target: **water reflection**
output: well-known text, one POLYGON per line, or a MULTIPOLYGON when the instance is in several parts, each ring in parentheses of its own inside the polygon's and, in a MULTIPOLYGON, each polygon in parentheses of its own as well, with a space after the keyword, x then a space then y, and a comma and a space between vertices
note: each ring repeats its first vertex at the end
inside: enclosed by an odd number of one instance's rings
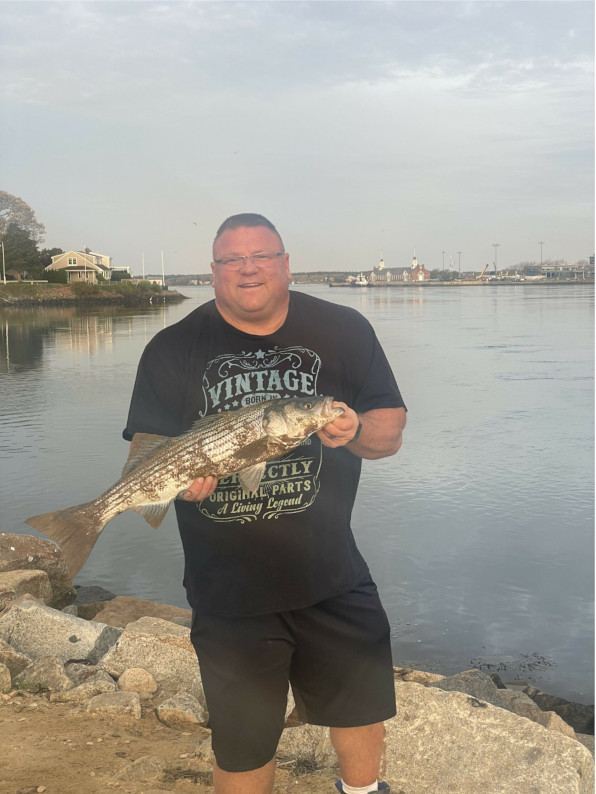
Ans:
MULTIPOLYGON (((354 532, 379 584, 391 621, 395 661, 455 672, 475 661, 502 659, 509 677, 529 677, 543 688, 587 703, 593 695, 593 293, 590 287, 549 287, 420 288, 365 290, 295 287, 360 310, 373 322, 410 407, 404 445, 396 458, 364 463, 361 489, 354 513, 354 532), (529 670, 528 661, 537 655, 546 661, 529 670)), ((0 312, 0 463, 3 468, 0 489, 4 531, 29 531, 22 521, 26 516, 93 498, 117 478, 129 446, 120 439, 140 353, 151 336, 212 296, 210 288, 193 288, 187 304, 138 310, 103 308, 87 312, 72 308, 0 312)), ((182 586, 182 554, 173 515, 155 533, 135 514, 124 514, 109 524, 78 581, 99 584, 118 593, 186 605, 182 586)))

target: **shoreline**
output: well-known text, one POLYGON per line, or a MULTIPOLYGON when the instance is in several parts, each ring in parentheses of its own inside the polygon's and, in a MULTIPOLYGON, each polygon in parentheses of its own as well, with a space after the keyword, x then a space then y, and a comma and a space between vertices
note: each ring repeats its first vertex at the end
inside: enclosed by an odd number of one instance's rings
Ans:
POLYGON ((104 305, 137 306, 152 304, 176 303, 189 299, 176 290, 156 290, 148 286, 134 286, 130 285, 122 287, 98 285, 74 285, 13 282, 14 283, 0 284, 0 308, 40 306, 104 305))

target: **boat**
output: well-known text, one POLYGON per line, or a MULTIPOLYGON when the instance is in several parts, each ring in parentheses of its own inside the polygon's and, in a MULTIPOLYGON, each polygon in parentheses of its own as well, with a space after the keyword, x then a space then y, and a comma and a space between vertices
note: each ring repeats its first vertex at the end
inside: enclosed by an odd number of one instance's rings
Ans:
POLYGON ((366 287, 368 284, 368 280, 361 271, 357 277, 350 282, 350 286, 355 287, 366 287))

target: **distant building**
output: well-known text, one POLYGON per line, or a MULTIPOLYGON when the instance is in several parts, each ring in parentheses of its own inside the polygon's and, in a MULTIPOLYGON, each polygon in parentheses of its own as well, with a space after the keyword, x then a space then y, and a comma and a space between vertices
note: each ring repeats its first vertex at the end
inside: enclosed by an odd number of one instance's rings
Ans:
POLYGON ((66 271, 67 283, 76 283, 81 282, 96 283, 98 274, 102 276, 106 281, 110 281, 112 272, 111 257, 94 252, 86 248, 84 252, 72 250, 52 257, 52 263, 43 270, 48 271, 66 271))
POLYGON ((559 264, 545 264, 540 269, 540 275, 548 279, 586 280, 594 280, 594 264, 577 264, 571 265, 564 263, 559 264))
POLYGON ((430 273, 423 265, 419 265, 415 256, 413 256, 411 267, 390 268, 386 268, 383 258, 380 259, 379 265, 372 270, 369 279, 370 283, 381 285, 399 282, 425 281, 430 279, 430 273))

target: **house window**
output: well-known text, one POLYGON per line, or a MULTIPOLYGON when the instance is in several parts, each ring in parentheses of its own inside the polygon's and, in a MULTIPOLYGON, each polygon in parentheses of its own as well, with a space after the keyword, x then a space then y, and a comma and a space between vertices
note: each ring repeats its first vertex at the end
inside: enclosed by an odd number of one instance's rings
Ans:
POLYGON ((75 265, 77 264, 77 260, 76 257, 69 257, 68 260, 68 265, 75 265))

